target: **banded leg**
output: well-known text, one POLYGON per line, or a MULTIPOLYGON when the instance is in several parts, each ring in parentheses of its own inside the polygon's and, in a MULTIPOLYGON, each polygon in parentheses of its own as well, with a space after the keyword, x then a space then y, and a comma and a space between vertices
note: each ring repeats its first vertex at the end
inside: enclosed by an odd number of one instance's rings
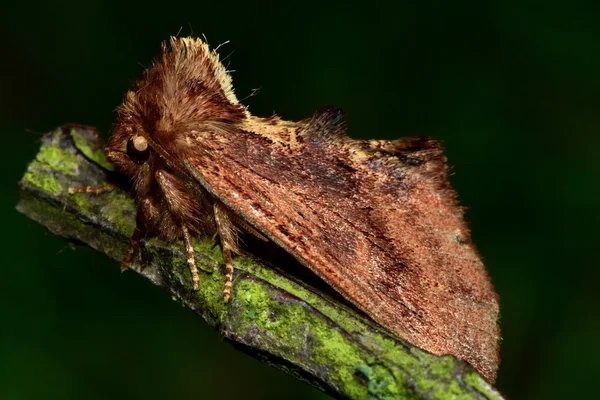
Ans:
POLYGON ((191 243, 191 238, 187 226, 183 225, 182 228, 186 250, 187 256, 187 260, 189 268, 191 273, 193 284, 193 290, 199 290, 199 277, 195 261, 194 252, 193 247, 191 243))
POLYGON ((113 190, 116 186, 113 184, 108 184, 101 186, 86 186, 72 187, 68 189, 69 194, 83 193, 87 193, 99 195, 113 190))
POLYGON ((222 251, 226 266, 225 282, 223 292, 223 298, 226 305, 230 301, 231 293, 231 289, 234 269, 232 261, 232 252, 231 248, 228 244, 224 243, 222 251))
POLYGON ((221 242, 223 256, 226 266, 225 283, 223 293, 225 303, 229 302, 231 295, 231 289, 234 269, 232 261, 232 253, 238 253, 237 238, 237 231, 235 226, 230 219, 227 211, 223 205, 219 203, 214 203, 214 209, 215 219, 217 227, 217 232, 221 242))

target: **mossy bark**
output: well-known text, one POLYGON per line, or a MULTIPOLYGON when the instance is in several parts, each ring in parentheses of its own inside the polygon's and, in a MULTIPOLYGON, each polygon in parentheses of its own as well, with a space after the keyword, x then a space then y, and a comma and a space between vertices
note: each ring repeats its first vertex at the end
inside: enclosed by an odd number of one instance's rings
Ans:
MULTIPOLYGON (((195 240, 196 259, 200 269, 200 291, 191 290, 191 279, 181 242, 169 246, 156 239, 144 240, 130 268, 147 278, 203 317, 207 322, 240 349, 319 388, 337 398, 374 399, 502 399, 501 395, 468 365, 450 356, 434 356, 395 337, 357 311, 330 295, 286 273, 285 264, 274 268, 252 257, 236 257, 232 302, 226 306, 223 302, 224 267, 219 248, 214 246, 210 238, 195 240)), ((65 238, 85 243, 117 260, 124 256, 135 222, 135 204, 125 191, 118 189, 101 195, 79 194, 69 195, 68 188, 82 185, 103 185, 106 181, 107 164, 102 151, 103 143, 93 129, 79 126, 61 127, 43 137, 40 151, 20 182, 21 196, 17 209, 65 238)))

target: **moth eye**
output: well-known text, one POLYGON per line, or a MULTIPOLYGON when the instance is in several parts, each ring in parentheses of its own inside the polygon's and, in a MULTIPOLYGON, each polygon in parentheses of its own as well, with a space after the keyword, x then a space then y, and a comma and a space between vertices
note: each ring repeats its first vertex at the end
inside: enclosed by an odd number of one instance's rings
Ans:
POLYGON ((143 136, 139 135, 134 135, 129 138, 127 145, 127 153, 130 158, 135 161, 139 163, 145 162, 148 158, 150 153, 150 149, 147 140, 143 136))

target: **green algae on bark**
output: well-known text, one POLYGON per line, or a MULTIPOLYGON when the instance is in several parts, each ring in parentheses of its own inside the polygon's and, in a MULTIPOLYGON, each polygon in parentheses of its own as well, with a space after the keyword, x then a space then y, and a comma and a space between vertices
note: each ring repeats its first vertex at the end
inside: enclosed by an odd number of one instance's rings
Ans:
MULTIPOLYGON (((233 261, 236 266, 231 304, 223 304, 222 291, 225 279, 222 255, 210 238, 194 239, 195 256, 200 272, 200 290, 194 291, 181 242, 168 245, 155 238, 143 240, 130 268, 164 289, 176 300, 195 311, 238 348, 339 398, 376 399, 502 399, 501 395, 468 365, 450 356, 434 356, 394 336, 326 291, 320 290, 289 274, 285 264, 274 268, 251 256, 239 256, 233 261)), ((101 185, 106 183, 106 159, 101 151, 103 144, 94 130, 79 125, 56 129, 44 137, 39 154, 31 163, 20 183, 21 199, 18 205, 19 210, 57 234, 89 245, 120 261, 125 252, 135 224, 135 204, 122 188, 100 195, 82 194, 68 195, 68 188, 83 185, 101 185)))

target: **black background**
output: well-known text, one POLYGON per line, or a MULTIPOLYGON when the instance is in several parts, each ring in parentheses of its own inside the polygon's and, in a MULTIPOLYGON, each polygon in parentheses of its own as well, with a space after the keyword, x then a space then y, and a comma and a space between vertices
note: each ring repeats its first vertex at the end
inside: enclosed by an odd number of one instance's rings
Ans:
POLYGON ((17 182, 36 153, 42 133, 69 121, 94 125, 108 136, 116 107, 127 89, 159 51, 160 42, 172 35, 205 34, 212 47, 231 39, 219 52, 229 60, 238 98, 243 99, 260 86, 260 94, 243 101, 255 115, 268 116, 274 111, 286 119, 302 119, 324 105, 334 104, 346 111, 350 135, 357 138, 390 138, 425 133, 443 140, 454 174, 451 179, 464 205, 477 244, 501 298, 502 360, 497 387, 511 399, 552 399, 584 397, 597 380, 600 326, 598 315, 598 228, 600 196, 598 154, 600 122, 600 10, 572 2, 528 4, 515 1, 344 3, 299 2, 267 3, 226 1, 202 2, 103 1, 23 2, 9 1, 2 4, 0 83, 2 241, 3 260, 0 271, 0 399, 93 399, 290 398, 295 399, 326 398, 319 392, 234 350, 198 318, 133 273, 120 274, 118 264, 91 250, 72 247, 15 211, 17 182))

